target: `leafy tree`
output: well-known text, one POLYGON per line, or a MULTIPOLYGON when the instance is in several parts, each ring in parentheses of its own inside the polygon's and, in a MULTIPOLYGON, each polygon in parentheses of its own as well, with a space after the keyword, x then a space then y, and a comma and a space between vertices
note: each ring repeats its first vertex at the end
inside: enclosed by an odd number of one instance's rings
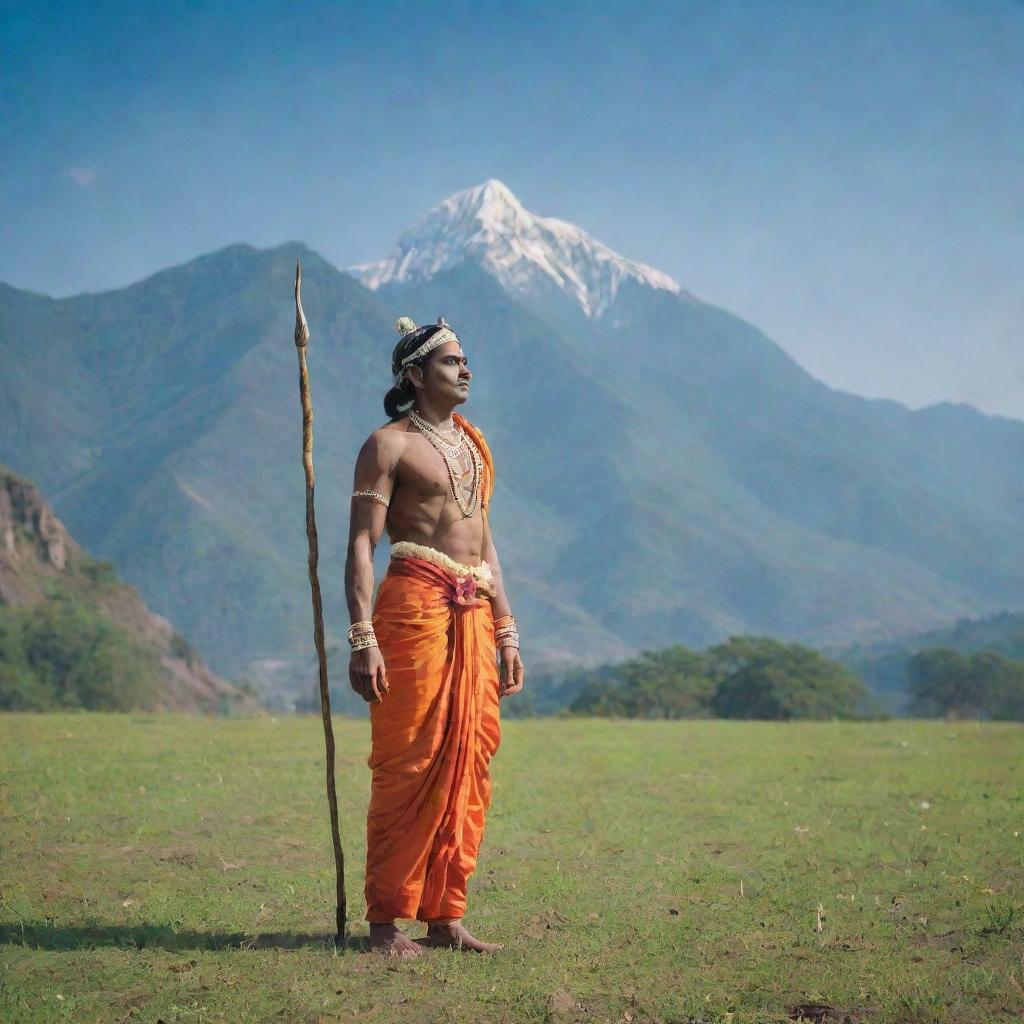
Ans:
POLYGON ((972 654, 969 660, 970 669, 978 678, 985 695, 985 710, 991 718, 1006 720, 1024 720, 1024 661, 1012 660, 999 653, 988 651, 980 651, 972 654))
POLYGON ((980 651, 966 655, 945 646, 918 651, 907 660, 908 686, 911 698, 911 712, 925 716, 940 715, 953 718, 1024 720, 1024 662, 1012 660, 994 651, 980 651))
POLYGON ((947 647, 936 647, 917 652, 907 660, 907 674, 911 713, 923 716, 947 715, 961 717, 979 717, 982 700, 980 691, 968 670, 967 658, 959 652, 947 647))
POLYGON ((586 682, 582 690, 569 707, 572 713, 605 717, 630 717, 624 697, 622 685, 606 678, 598 678, 586 682))
POLYGON ((47 707, 53 703, 53 690, 34 673, 26 658, 22 638, 22 620, 9 609, 0 608, 0 710, 33 710, 47 707))
POLYGON ((843 665, 828 658, 820 652, 799 643, 786 643, 770 637, 738 636, 710 649, 708 653, 712 673, 718 682, 711 706, 715 713, 724 718, 760 719, 812 719, 853 718, 874 713, 870 692, 864 682, 843 665))
POLYGON ((598 673, 586 683, 571 707, 571 711, 588 714, 626 717, 672 719, 706 716, 715 685, 708 673, 705 656, 679 645, 657 651, 645 651, 641 655, 618 666, 612 679, 605 670, 598 673))
POLYGON ((629 712, 633 717, 674 719, 704 716, 708 714, 710 702, 715 690, 715 683, 709 676, 706 657, 681 645, 676 645, 662 650, 644 652, 639 658, 627 663, 623 672, 629 712))

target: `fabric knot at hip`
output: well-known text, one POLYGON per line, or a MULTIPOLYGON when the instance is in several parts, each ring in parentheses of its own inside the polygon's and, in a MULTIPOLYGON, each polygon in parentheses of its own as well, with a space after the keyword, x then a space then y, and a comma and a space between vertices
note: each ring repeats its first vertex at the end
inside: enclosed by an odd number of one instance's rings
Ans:
POLYGON ((476 595, 477 587, 476 580, 471 576, 464 577, 453 577, 454 586, 451 587, 450 600, 457 605, 471 605, 477 603, 476 595))

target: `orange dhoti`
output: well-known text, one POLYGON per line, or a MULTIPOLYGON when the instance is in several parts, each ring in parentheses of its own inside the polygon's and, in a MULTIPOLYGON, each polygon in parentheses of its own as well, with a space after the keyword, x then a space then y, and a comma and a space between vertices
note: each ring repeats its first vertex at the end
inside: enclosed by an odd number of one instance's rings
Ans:
POLYGON ((405 544, 426 557, 393 557, 377 594, 372 620, 385 665, 389 689, 382 701, 370 704, 372 745, 369 763, 373 775, 368 815, 365 893, 368 922, 380 923, 399 918, 427 921, 461 918, 465 912, 468 880, 474 872, 491 794, 490 760, 500 743, 498 680, 491 602, 484 597, 490 572, 456 563, 433 549, 405 544))

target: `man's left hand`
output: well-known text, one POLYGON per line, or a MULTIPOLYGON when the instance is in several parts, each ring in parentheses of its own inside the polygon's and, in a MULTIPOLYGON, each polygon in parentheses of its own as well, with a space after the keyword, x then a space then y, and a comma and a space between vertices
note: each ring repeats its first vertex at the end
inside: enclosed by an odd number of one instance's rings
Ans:
POLYGON ((516 693, 522 689, 525 675, 525 669, 518 648, 510 646, 500 647, 499 654, 501 665, 500 670, 499 699, 516 693))

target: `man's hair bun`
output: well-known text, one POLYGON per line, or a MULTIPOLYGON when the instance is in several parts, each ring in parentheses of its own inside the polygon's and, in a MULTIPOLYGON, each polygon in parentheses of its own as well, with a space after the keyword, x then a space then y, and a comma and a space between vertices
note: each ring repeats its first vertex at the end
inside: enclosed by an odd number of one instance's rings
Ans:
POLYGON ((416 323, 409 317, 403 316, 398 319, 395 324, 396 329, 400 335, 404 336, 417 329, 416 323))
POLYGON ((415 387, 404 377, 400 383, 392 387, 384 397, 384 407, 386 415, 393 421, 399 419, 415 404, 415 387))

